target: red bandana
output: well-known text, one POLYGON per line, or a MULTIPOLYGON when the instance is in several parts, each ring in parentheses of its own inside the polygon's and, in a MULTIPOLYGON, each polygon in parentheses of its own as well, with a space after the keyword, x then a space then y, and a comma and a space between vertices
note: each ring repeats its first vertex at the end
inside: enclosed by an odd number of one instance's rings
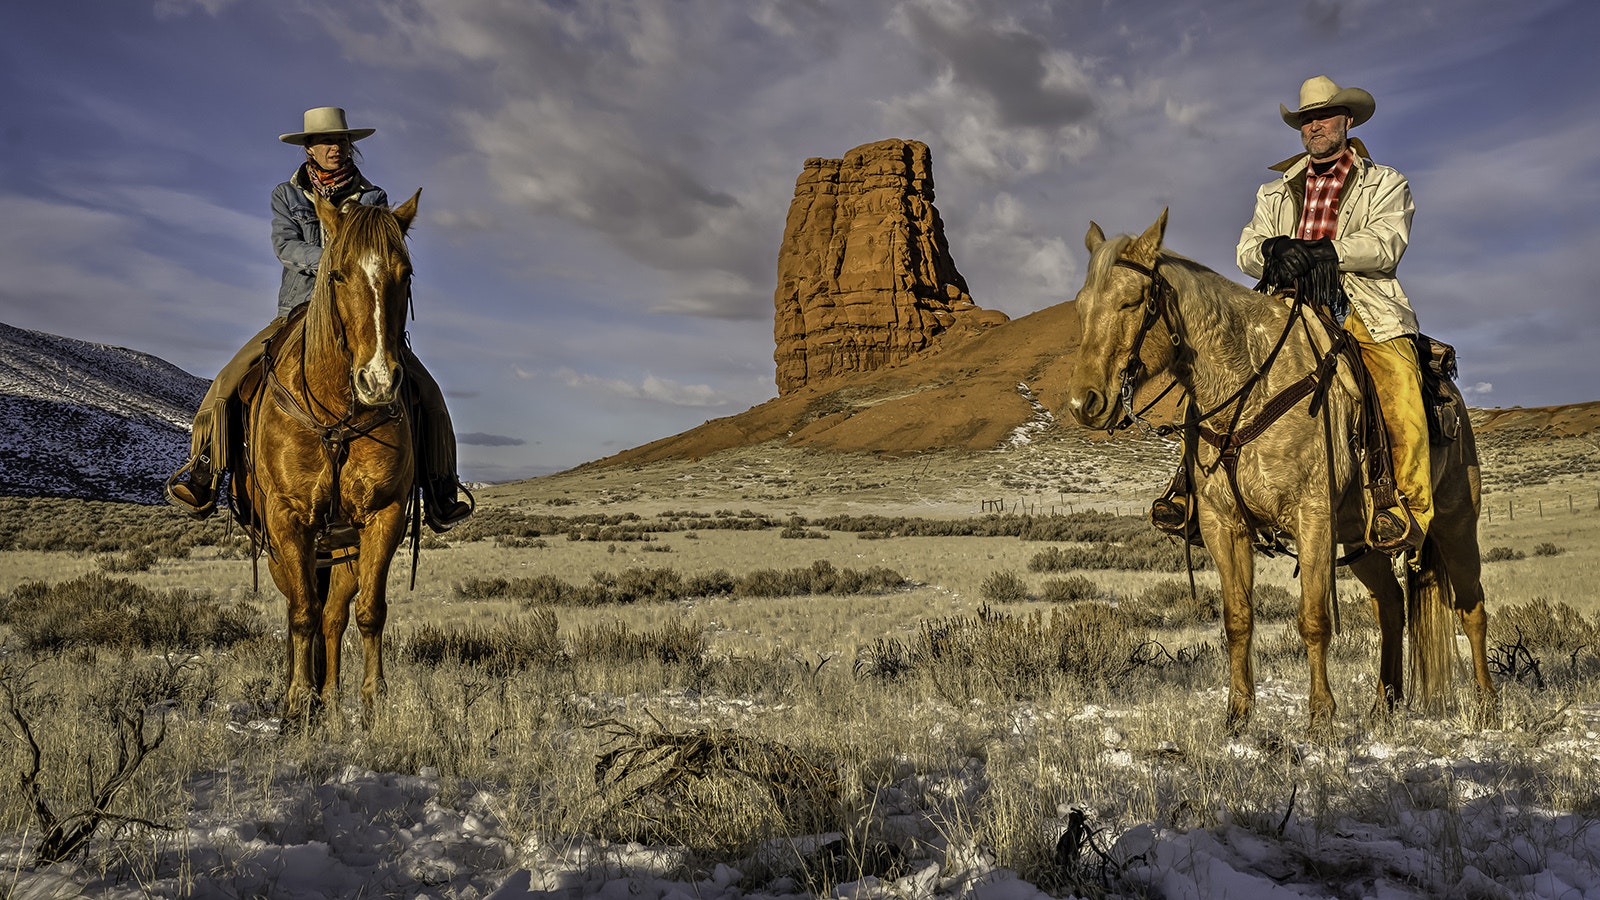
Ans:
POLYGON ((1354 154, 1348 147, 1325 174, 1317 175, 1308 162, 1304 202, 1298 230, 1295 236, 1305 240, 1336 237, 1339 196, 1354 161, 1354 154))
POLYGON ((348 193, 350 189, 359 185, 361 178, 359 171, 353 162, 348 162, 333 171, 325 171, 309 160, 304 165, 307 183, 318 193, 336 205, 342 195, 348 193))

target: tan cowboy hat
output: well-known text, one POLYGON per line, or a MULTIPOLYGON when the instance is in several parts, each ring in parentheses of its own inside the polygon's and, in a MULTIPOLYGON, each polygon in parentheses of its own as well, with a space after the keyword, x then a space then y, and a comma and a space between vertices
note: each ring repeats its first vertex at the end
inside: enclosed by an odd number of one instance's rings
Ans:
POLYGON ((337 107, 319 107, 305 111, 303 119, 303 132, 282 134, 278 137, 282 142, 304 146, 312 135, 337 134, 346 135, 353 142, 375 134, 376 128, 366 128, 352 129, 347 126, 345 109, 337 107))
POLYGON ((1371 117, 1375 109, 1375 100, 1369 92, 1359 88, 1342 88, 1326 76, 1319 75, 1305 80, 1301 86, 1299 96, 1300 105, 1298 110, 1291 110, 1280 104, 1280 113, 1286 124, 1298 131, 1301 125, 1300 118, 1304 112, 1331 107, 1345 107, 1353 118, 1352 127, 1362 124, 1371 117))

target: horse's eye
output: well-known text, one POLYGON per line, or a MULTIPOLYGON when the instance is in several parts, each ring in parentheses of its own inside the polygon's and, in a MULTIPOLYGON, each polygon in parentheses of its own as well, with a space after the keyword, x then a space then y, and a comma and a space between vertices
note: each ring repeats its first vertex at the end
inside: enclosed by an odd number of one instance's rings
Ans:
POLYGON ((333 283, 340 284, 344 283, 345 277, 341 271, 337 269, 330 271, 330 279, 333 283))

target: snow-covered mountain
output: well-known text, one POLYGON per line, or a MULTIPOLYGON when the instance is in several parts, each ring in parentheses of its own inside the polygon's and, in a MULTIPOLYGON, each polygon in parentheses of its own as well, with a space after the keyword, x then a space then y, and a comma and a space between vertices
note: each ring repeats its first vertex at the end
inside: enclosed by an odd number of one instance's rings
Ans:
POLYGON ((190 422, 209 383, 147 353, 17 328, 0 323, 0 495, 73 497, 163 503, 162 483, 188 456, 190 422))

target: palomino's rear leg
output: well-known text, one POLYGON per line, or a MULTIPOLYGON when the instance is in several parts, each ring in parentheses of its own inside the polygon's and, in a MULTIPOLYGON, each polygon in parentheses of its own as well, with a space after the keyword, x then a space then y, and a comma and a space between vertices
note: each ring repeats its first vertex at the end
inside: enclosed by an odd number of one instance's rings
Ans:
POLYGON ((1497 693, 1488 668, 1486 646, 1487 614, 1481 576, 1481 562, 1474 522, 1470 530, 1454 521, 1442 522, 1437 517, 1433 531, 1453 595, 1453 601, 1469 643, 1480 708, 1489 715, 1498 710, 1497 693))
POLYGON ((1394 575, 1390 558, 1381 552, 1369 551, 1349 564, 1352 572, 1370 593, 1380 634, 1378 677, 1379 702, 1390 711, 1403 700, 1405 608, 1403 590, 1394 575))

